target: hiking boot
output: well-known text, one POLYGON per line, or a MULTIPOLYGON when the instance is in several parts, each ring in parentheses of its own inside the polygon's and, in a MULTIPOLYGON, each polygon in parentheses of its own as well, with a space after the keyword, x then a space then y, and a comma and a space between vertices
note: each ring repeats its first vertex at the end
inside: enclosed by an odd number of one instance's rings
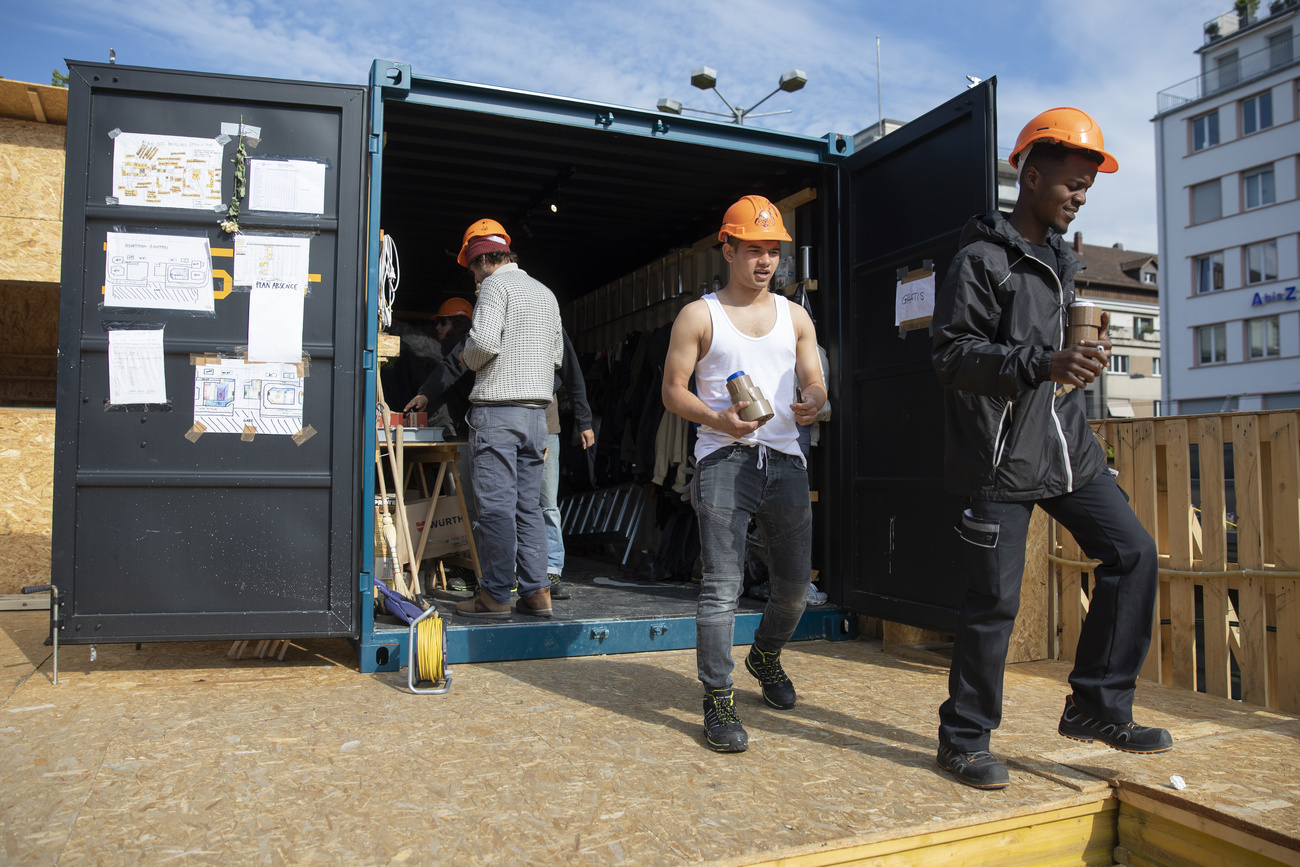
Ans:
POLYGON ((791 681, 785 673, 780 661, 780 651, 768 653, 761 650, 757 645, 753 645, 745 660, 745 669, 761 683, 763 697, 768 704, 778 709, 792 709, 796 702, 796 691, 791 681))
POLYGON ((510 606, 498 602, 485 591, 480 589, 473 598, 458 603, 455 607, 456 614, 461 616, 486 619, 510 619, 510 606))
POLYGON ((1058 728, 1059 734, 1067 738, 1085 742, 1099 741, 1115 749, 1129 753, 1150 754, 1162 753, 1172 749, 1172 737, 1166 729, 1141 726, 1131 722, 1107 722, 1088 716, 1074 705, 1074 700, 1071 696, 1066 699, 1065 707, 1058 728))
POLYGON ((567 600, 571 598, 571 593, 567 587, 563 585, 561 575, 557 573, 548 573, 548 578, 550 581, 550 597, 554 600, 567 600))
POLYGON ((940 768, 950 773, 957 781, 974 788, 992 790, 1005 788, 1009 783, 1009 775, 1005 768, 987 751, 963 753, 948 747, 939 746, 936 761, 940 768))
POLYGON ((551 592, 549 588, 544 588, 526 597, 521 597, 515 604, 516 613, 546 618, 551 618, 553 614, 551 599, 551 592))
POLYGON ((747 736, 736 710, 733 690, 728 688, 709 691, 703 701, 705 733, 709 748, 718 752, 741 752, 747 750, 747 736))

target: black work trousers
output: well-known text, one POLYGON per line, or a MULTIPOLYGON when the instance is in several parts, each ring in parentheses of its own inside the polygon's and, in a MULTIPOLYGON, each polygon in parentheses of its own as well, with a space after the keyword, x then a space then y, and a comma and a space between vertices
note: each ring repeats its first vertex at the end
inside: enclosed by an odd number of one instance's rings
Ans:
POLYGON ((1158 584, 1156 545, 1136 517, 1108 471, 1079 490, 1058 497, 1022 502, 973 501, 957 527, 964 543, 968 587, 956 633, 949 679, 949 698, 940 708, 939 743, 964 753, 988 750, 990 733, 1001 721, 1004 668, 1010 637, 1018 609, 1028 527, 1035 504, 1068 529, 1088 557, 1102 561, 1093 574, 1092 596, 1075 655, 1075 666, 1069 678, 1076 706, 1088 715, 1107 721, 1131 721, 1135 682, 1150 645, 1158 584))

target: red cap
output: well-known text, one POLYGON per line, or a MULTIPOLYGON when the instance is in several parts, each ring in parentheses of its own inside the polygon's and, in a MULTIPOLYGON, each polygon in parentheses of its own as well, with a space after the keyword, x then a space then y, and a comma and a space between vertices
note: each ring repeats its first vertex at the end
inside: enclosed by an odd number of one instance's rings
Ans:
POLYGON ((510 249, 508 239, 498 235, 485 235, 471 238, 467 245, 465 254, 467 262, 471 262, 477 257, 486 253, 498 251, 508 252, 510 249))

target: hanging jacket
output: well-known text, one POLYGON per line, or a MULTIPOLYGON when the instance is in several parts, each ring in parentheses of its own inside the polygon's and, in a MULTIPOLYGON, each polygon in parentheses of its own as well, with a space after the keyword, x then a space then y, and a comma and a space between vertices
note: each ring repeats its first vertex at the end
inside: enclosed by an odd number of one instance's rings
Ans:
POLYGON ((1029 245, 1000 212, 995 211, 967 223, 957 253, 938 292, 931 328, 933 365, 945 390, 945 478, 948 489, 956 495, 992 501, 1025 501, 1058 496, 1085 486, 1107 468, 1105 455, 1087 423, 1084 393, 1079 388, 1057 397, 1058 384, 1049 379, 1052 354, 1063 345, 1067 305, 1074 299, 1073 276, 1083 267, 1060 236, 1049 231, 1048 242, 1057 255, 1060 275, 1034 256, 1029 245))

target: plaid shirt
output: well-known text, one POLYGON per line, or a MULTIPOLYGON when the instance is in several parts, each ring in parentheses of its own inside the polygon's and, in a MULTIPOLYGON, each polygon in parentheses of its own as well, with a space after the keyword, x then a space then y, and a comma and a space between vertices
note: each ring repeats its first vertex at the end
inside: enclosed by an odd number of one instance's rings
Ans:
POLYGON ((498 404, 546 407, 554 397, 555 371, 561 366, 563 358, 560 311, 555 297, 549 289, 512 263, 500 267, 482 282, 463 356, 465 364, 477 373, 470 399, 474 404, 498 404))

